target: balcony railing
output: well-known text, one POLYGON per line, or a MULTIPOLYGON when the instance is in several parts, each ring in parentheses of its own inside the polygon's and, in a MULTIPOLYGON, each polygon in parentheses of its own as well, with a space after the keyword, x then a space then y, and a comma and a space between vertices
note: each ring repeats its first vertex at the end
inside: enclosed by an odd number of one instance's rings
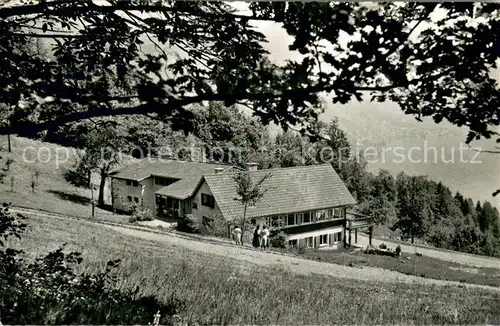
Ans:
POLYGON ((350 211, 346 212, 346 228, 349 229, 355 229, 365 227, 370 227, 372 224, 372 217, 354 212, 350 211))

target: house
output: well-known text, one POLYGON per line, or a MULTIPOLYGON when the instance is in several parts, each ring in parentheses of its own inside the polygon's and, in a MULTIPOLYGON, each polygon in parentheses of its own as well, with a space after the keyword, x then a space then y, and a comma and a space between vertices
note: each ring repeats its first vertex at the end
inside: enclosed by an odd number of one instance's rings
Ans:
MULTIPOLYGON (((336 248, 342 243, 351 242, 351 230, 355 230, 357 240, 357 229, 368 225, 357 220, 353 224, 353 215, 346 210, 356 202, 336 172, 330 164, 261 170, 257 170, 257 163, 248 163, 247 169, 253 181, 258 182, 266 173, 271 175, 261 185, 267 190, 263 198, 255 205, 247 208, 247 218, 257 224, 266 225, 273 229, 283 231, 286 235, 291 246, 310 248, 336 248)), ((113 208, 126 211, 134 203, 151 209, 157 217, 170 216, 177 217, 188 213, 200 218, 218 215, 230 223, 239 223, 243 215, 243 205, 237 200, 235 176, 241 169, 226 165, 176 161, 147 158, 112 173, 113 208)))
MULTIPOLYGON (((267 190, 264 196, 256 205, 247 208, 247 218, 253 220, 257 224, 269 226, 273 229, 282 230, 288 237, 289 245, 308 248, 334 248, 339 246, 344 240, 346 236, 346 224, 347 208, 356 202, 336 172, 330 164, 261 170, 257 170, 256 164, 250 164, 247 168, 254 183, 262 179, 267 173, 271 175, 261 184, 262 188, 267 190)), ((243 215, 243 206, 236 198, 236 183, 234 179, 235 171, 220 172, 220 173, 204 175, 194 196, 196 200, 201 199, 202 206, 208 206, 204 210, 203 214, 210 210, 217 211, 228 221, 239 221, 243 215)))
POLYGON ((202 163, 147 157, 111 173, 111 193, 113 210, 128 212, 134 204, 148 209, 157 217, 178 217, 192 212, 193 205, 196 210, 196 204, 192 204, 191 199, 196 188, 202 176, 206 174, 210 174, 219 169, 223 171, 234 168, 228 165, 202 163))

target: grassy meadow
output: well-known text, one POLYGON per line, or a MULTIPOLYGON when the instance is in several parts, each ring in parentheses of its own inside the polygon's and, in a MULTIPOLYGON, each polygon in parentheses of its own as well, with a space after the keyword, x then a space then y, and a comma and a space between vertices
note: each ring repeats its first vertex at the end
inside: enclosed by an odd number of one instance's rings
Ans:
POLYGON ((483 290, 452 287, 362 282, 315 275, 300 276, 272 266, 264 268, 218 256, 191 251, 178 247, 140 239, 127 237, 108 229, 83 221, 36 217, 30 217, 27 221, 30 229, 20 240, 12 240, 11 245, 25 249, 27 259, 32 259, 67 243, 66 250, 75 250, 83 252, 84 262, 77 267, 79 272, 95 272, 103 270, 108 260, 120 258, 122 262, 116 272, 120 287, 140 287, 141 293, 155 296, 161 300, 168 301, 174 298, 184 301, 185 307, 178 317, 186 323, 217 324, 409 324, 500 324, 500 293, 483 290))
MULTIPOLYGON (((86 218, 90 218, 92 213, 91 199, 92 195, 90 190, 73 186, 64 179, 64 172, 74 167, 78 153, 73 149, 49 143, 18 137, 11 136, 12 153, 7 152, 7 137, 3 135, 0 139, 0 166, 5 176, 0 184, 0 196, 3 202, 9 202, 16 206, 42 210, 86 218), (6 171, 6 163, 9 158, 14 161, 6 171), (33 192, 31 185, 33 177, 37 184, 33 192)), ((105 210, 96 207, 95 216, 98 219, 120 222, 128 222, 128 217, 105 210)), ((93 182, 99 184, 99 178, 93 174, 93 182)), ((97 199, 98 191, 94 191, 94 199, 97 199)), ((110 191, 106 189, 106 198, 110 191)))
POLYGON ((361 251, 343 250, 337 251, 306 251, 299 255, 303 258, 348 266, 361 268, 364 266, 376 267, 399 272, 405 274, 440 280, 453 281, 474 284, 500 287, 500 269, 471 267, 452 262, 437 259, 425 256, 418 256, 414 254, 403 252, 401 258, 396 258, 388 256, 365 254, 361 251))
MULTIPOLYGON (((187 323, 214 324, 428 324, 500 324, 500 293, 477 289, 437 286, 363 282, 319 275, 297 275, 278 267, 258 267, 253 264, 137 238, 131 238, 101 226, 80 220, 31 216, 28 220, 29 230, 20 240, 11 240, 11 245, 25 249, 25 259, 35 259, 64 244, 67 251, 81 251, 85 261, 76 267, 79 272, 95 272, 104 270, 108 260, 122 259, 120 266, 116 271, 119 287, 140 287, 141 294, 152 295, 167 303, 175 298, 186 303, 179 318, 187 323)), ((66 150, 59 146, 12 136, 12 152, 8 154, 6 136, 0 139, 0 161, 6 175, 0 186, 0 199, 14 205, 87 218, 91 215, 90 190, 71 186, 64 178, 64 172, 73 167, 75 156, 56 166, 56 154, 72 153, 71 149, 66 150), (38 183, 33 194, 31 187, 31 180, 38 172, 38 183), (4 168, 8 157, 14 160, 7 172, 4 168), (10 182, 13 175, 14 181, 13 190, 10 182)), ((476 271, 464 270, 462 266, 424 257, 411 256, 411 260, 346 253, 307 252, 301 257, 345 265, 379 267, 417 276, 498 286, 499 272, 482 269, 476 271)), ((96 219, 127 223, 129 218, 96 208, 96 219)))

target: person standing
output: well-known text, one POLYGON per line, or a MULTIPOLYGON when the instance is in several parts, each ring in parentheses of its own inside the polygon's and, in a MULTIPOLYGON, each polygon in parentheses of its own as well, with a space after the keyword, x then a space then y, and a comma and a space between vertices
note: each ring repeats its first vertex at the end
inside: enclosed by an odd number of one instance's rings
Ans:
POLYGON ((258 225, 254 228, 253 235, 252 244, 254 248, 259 248, 260 246, 260 225, 258 225))
POLYGON ((269 247, 269 237, 270 233, 268 228, 264 225, 262 230, 261 233, 261 249, 267 250, 269 247))
POLYGON ((242 235, 242 229, 237 226, 235 226, 232 232, 233 237, 237 245, 241 245, 242 235))

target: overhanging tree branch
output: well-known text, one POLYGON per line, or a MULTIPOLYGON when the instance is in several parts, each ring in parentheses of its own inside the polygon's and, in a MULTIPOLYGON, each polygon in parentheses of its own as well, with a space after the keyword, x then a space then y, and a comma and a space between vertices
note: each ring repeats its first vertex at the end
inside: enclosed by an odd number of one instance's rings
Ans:
POLYGON ((0 18, 7 18, 17 16, 22 16, 43 13, 46 15, 59 16, 63 16, 72 15, 78 13, 96 12, 105 14, 117 11, 135 11, 155 13, 159 13, 174 12, 180 15, 187 15, 210 18, 216 18, 220 19, 221 17, 247 20, 266 21, 271 21, 271 19, 260 17, 235 14, 226 12, 222 14, 216 14, 200 10, 201 11, 189 10, 186 8, 177 8, 152 5, 141 5, 133 4, 123 1, 117 4, 108 6, 92 4, 91 6, 68 6, 60 8, 51 8, 55 4, 62 5, 64 2, 45 2, 34 5, 23 5, 0 8, 0 18))
MULTIPOLYGON (((16 134, 28 131, 35 132, 50 129, 61 126, 68 123, 96 117, 143 114, 154 113, 167 114, 191 104, 204 102, 223 101, 227 101, 235 103, 240 100, 246 100, 253 101, 277 98, 293 98, 305 94, 316 93, 325 91, 329 92, 338 89, 345 89, 339 85, 317 85, 306 88, 276 92, 250 93, 245 92, 229 94, 206 94, 178 99, 171 98, 168 103, 159 103, 143 104, 135 106, 111 109, 102 107, 96 108, 89 110, 76 112, 60 116, 50 121, 38 123, 37 122, 21 123, 7 127, 0 127, 0 134, 16 134)), ((371 87, 357 86, 359 87, 350 87, 349 91, 385 91, 393 88, 397 86, 371 87)))

